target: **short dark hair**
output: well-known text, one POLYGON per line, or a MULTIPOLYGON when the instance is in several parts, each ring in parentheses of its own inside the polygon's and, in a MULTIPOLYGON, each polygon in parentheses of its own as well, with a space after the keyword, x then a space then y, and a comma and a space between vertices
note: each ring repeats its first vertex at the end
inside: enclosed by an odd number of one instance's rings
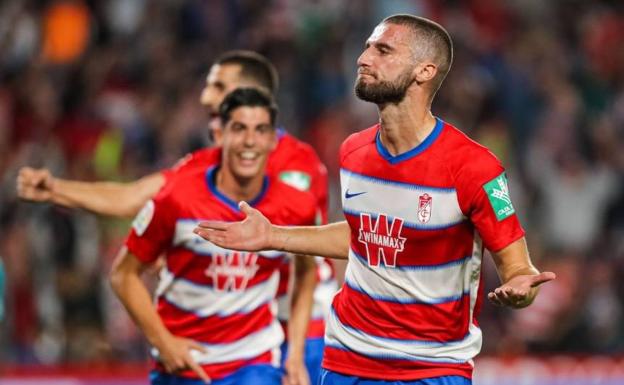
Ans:
POLYGON ((408 26, 418 37, 417 44, 426 44, 425 49, 433 55, 430 59, 436 63, 438 67, 438 72, 432 83, 432 96, 436 93, 449 71, 453 61, 453 43, 451 37, 444 27, 434 21, 418 16, 406 14, 396 14, 388 17, 381 22, 385 23, 408 26))
POLYGON ((214 64, 225 65, 232 64, 241 66, 241 76, 256 82, 260 86, 266 88, 273 96, 277 93, 279 82, 277 71, 271 62, 264 56, 252 51, 242 50, 227 51, 221 55, 215 60, 214 64))
POLYGON ((278 109, 271 95, 257 88, 245 87, 247 88, 238 88, 226 95, 219 108, 219 115, 224 126, 230 121, 232 112, 236 109, 243 106, 252 107, 260 107, 264 108, 269 112, 272 126, 275 126, 278 109))

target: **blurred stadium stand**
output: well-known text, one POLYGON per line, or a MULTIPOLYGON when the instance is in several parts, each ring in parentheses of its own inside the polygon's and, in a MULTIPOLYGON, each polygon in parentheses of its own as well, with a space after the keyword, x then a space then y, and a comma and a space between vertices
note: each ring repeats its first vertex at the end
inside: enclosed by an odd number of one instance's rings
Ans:
MULTIPOLYGON (((146 345, 107 286, 106 273, 129 224, 45 205, 18 203, 15 197, 15 174, 22 165, 49 167, 56 175, 77 179, 132 180, 151 171, 172 165, 182 154, 207 144, 206 117, 197 100, 212 58, 226 49, 247 48, 266 54, 279 68, 281 123, 291 132, 315 145, 332 176, 332 218, 340 218, 337 171, 338 146, 348 134, 377 122, 375 107, 356 100, 352 93, 356 59, 374 25, 388 14, 407 12, 426 16, 445 24, 456 42, 455 64, 433 107, 435 114, 460 128, 498 155, 509 170, 512 195, 527 233, 533 259, 541 269, 555 271, 559 279, 545 286, 533 307, 521 311, 500 310, 485 302, 480 320, 484 333, 483 357, 478 361, 475 384, 624 384, 624 193, 624 3, 616 0, 487 0, 447 1, 425 0, 274 0, 270 1, 132 0, 84 1, 76 0, 0 1, 0 255, 6 272, 4 318, 0 323, 0 384, 45 383, 66 383, 64 377, 81 377, 85 372, 64 367, 103 367, 101 380, 114 385, 145 382, 146 345), (134 365, 126 379, 110 374, 127 364, 134 365), (31 382, 24 377, 43 372, 31 382)), ((498 280, 491 261, 483 268, 486 290, 495 286, 498 280)))

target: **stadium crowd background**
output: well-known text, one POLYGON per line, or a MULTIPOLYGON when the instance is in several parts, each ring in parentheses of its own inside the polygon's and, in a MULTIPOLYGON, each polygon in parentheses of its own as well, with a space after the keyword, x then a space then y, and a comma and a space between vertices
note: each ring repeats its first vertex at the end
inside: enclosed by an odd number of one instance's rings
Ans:
MULTIPOLYGON (((472 0, 468 1, 326 0, 209 0, 13 1, 0 3, 0 260, 5 270, 3 319, 0 323, 0 361, 3 365, 146 361, 146 345, 107 286, 107 272, 128 228, 128 222, 101 218, 80 211, 18 202, 15 196, 15 172, 24 165, 49 167, 56 176, 84 180, 131 180, 155 170, 168 167, 187 152, 208 143, 206 114, 197 101, 211 61, 222 51, 238 48, 255 50, 268 56, 277 66, 281 80, 279 95, 280 121, 289 131, 313 144, 328 167, 331 179, 331 217, 339 220, 338 146, 348 134, 376 123, 376 108, 355 99, 352 89, 357 58, 372 27, 388 14, 407 12, 426 16, 442 23, 455 39, 456 60, 433 108, 435 114, 465 131, 500 157, 509 171, 512 197, 526 229, 531 254, 540 269, 557 272, 557 280, 544 286, 533 307, 521 311, 503 310, 484 302, 481 320, 484 333, 483 355, 564 353, 581 354, 624 354, 624 132, 624 4, 618 1, 472 0)), ((486 289, 499 282, 490 260, 484 270, 486 289)))

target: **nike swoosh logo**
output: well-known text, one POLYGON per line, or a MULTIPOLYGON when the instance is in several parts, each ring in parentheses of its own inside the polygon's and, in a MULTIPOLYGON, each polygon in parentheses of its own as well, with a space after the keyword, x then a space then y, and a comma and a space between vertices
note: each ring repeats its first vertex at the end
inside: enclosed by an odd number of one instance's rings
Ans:
POLYGON ((348 199, 361 195, 367 193, 366 191, 357 193, 349 193, 348 189, 345 193, 345 198, 348 199))

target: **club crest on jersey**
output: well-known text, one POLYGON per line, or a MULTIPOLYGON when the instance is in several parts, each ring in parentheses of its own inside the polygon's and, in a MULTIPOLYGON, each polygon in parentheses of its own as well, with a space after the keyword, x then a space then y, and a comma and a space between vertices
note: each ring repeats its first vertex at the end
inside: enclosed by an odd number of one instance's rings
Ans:
POLYGON ((213 254, 211 265, 205 270, 206 275, 212 278, 214 287, 217 291, 240 291, 245 290, 251 278, 254 277, 259 268, 257 262, 259 254, 246 252, 232 251, 224 254, 213 254))
POLYGON ((382 259, 385 266, 392 267, 396 267, 397 254, 403 251, 406 239, 401 234, 404 221, 402 218, 393 218, 390 224, 386 214, 380 214, 375 221, 369 213, 360 213, 360 219, 359 242, 365 245, 368 263, 372 267, 378 267, 382 259))
POLYGON ((432 207, 432 197, 426 193, 419 196, 418 213, 418 220, 422 223, 428 223, 431 217, 432 207))

